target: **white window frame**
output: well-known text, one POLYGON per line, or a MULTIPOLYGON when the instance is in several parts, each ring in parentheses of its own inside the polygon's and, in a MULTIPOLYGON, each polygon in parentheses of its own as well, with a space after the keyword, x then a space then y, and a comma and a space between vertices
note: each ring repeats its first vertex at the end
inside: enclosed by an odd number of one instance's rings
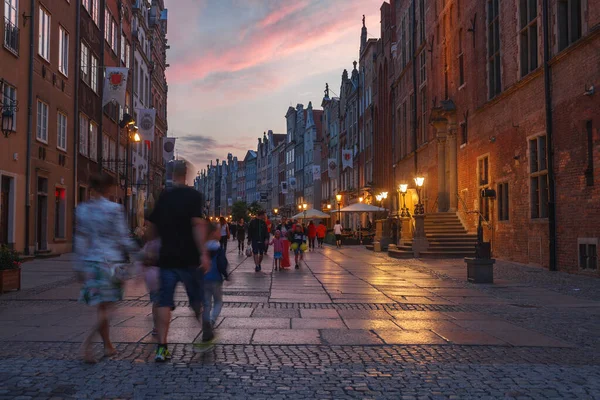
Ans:
POLYGON ((48 104, 38 99, 37 102, 37 117, 36 140, 37 140, 43 143, 48 143, 48 118, 49 108, 48 104))
POLYGON ((90 144, 89 149, 89 158, 94 161, 97 161, 98 157, 97 151, 98 137, 98 125, 94 122, 90 120, 89 123, 89 140, 90 144))
POLYGON ((92 90, 96 93, 98 93, 98 76, 99 60, 92 54, 90 54, 90 75, 89 84, 92 90))
POLYGON ((81 78, 85 83, 89 85, 90 79, 90 62, 89 64, 90 57, 90 53, 89 48, 86 44, 82 42, 81 45, 80 57, 81 67, 81 78))
POLYGON ((59 111, 57 114, 57 148, 64 151, 67 151, 67 134, 68 130, 67 129, 68 119, 67 115, 59 111))
MULTIPOLYGON (((547 202, 544 209, 542 190, 540 183, 545 177, 545 190, 549 191, 548 172, 548 149, 547 136, 544 134, 528 137, 528 170, 529 174, 530 216, 531 220, 544 220, 548 218, 549 214, 549 208, 547 202), (534 213, 534 205, 532 201, 534 197, 532 181, 537 181, 537 199, 538 205, 535 216, 534 213), (540 161, 541 147, 542 139, 543 137, 544 149, 544 158, 545 162, 543 165, 540 161), (535 150, 537 158, 536 160, 532 160, 532 142, 535 142, 535 150), (532 168, 535 162, 535 170, 532 168)), ((548 191, 545 196, 548 203, 550 200, 548 191)))
POLYGON ((6 20, 7 20, 15 26, 18 26, 18 22, 19 16, 18 12, 19 8, 18 9, 19 0, 4 0, 4 12, 5 12, 4 16, 6 20))
POLYGON ((63 26, 59 25, 59 66, 58 68, 60 73, 61 73, 66 77, 68 77, 69 59, 69 34, 63 26))
POLYGON ((38 9, 39 13, 38 36, 38 54, 45 60, 49 62, 50 60, 50 47, 51 25, 51 16, 49 12, 43 7, 40 5, 38 9))
POLYGON ((523 78, 535 70, 539 67, 539 46, 538 21, 538 0, 524 0, 520 0, 519 5, 519 57, 520 77, 523 78), (532 10, 531 11, 530 2, 535 1, 535 10, 532 10), (531 48, 531 41, 535 38, 535 49, 531 48), (534 15, 530 14, 533 11, 534 15))
MULTIPOLYGON (((2 105, 17 105, 17 90, 14 86, 10 85, 6 82, 3 82, 2 93, 2 105)), ((13 108, 12 131, 15 132, 17 124, 17 112, 15 108, 13 108)))
POLYGON ((92 18, 96 25, 99 26, 100 20, 99 16, 100 12, 100 0, 90 0, 91 3, 92 1, 92 18))
POLYGON ((79 154, 87 157, 89 154, 89 119, 83 114, 79 114, 79 154))

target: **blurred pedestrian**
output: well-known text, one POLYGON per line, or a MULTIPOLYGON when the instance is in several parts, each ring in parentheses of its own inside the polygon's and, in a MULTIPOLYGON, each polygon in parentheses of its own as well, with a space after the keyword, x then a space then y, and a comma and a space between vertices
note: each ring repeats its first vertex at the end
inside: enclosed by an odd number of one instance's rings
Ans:
MULTIPOLYGON (((177 284, 181 281, 185 286, 190 306, 194 311, 196 318, 200 320, 203 300, 202 289, 202 280, 203 272, 208 271, 211 265, 209 252, 206 248, 208 222, 203 217, 203 200, 202 195, 191 187, 186 186, 187 162, 178 159, 173 166, 173 188, 161 194, 149 219, 152 224, 154 234, 158 234, 161 240, 158 265, 160 269, 160 291, 157 315, 158 343, 155 358, 156 362, 163 362, 171 358, 167 345, 167 335, 171 319, 171 311, 175 308, 174 295, 177 284), (204 271, 200 270, 200 265, 204 271)), ((203 324, 203 340, 211 340, 213 336, 212 327, 208 324, 203 324)))
POLYGON ((92 329, 85 339, 82 345, 83 360, 91 364, 96 362, 91 346, 92 341, 96 333, 100 334, 104 344, 104 356, 113 356, 117 352, 110 339, 109 324, 109 319, 115 302, 122 300, 125 275, 124 268, 128 254, 138 249, 135 242, 131 239, 127 228, 123 206, 108 200, 107 195, 114 185, 114 179, 109 174, 102 174, 91 177, 91 187, 95 194, 94 198, 87 202, 79 205, 76 210, 75 252, 79 260, 76 267, 79 277, 83 284, 80 293, 80 300, 88 305, 97 307, 97 320, 92 329))
POLYGON ((265 211, 260 210, 255 218, 251 221, 248 227, 248 245, 252 244, 252 250, 254 255, 255 267, 255 272, 261 271, 262 267, 261 265, 265 251, 265 247, 268 242, 269 235, 267 230, 267 226, 265 220, 266 216, 265 211))
POLYGON ((299 269, 299 262, 303 260, 303 254, 306 246, 305 241, 306 243, 306 236, 304 230, 300 224, 296 224, 295 230, 294 230, 292 238, 292 250, 294 251, 295 259, 295 269, 299 269))
POLYGON ((232 220, 234 219, 230 219, 229 227, 230 231, 230 235, 233 241, 237 240, 237 234, 236 236, 237 230, 237 224, 232 220))
POLYGON ((220 231, 220 246, 226 253, 227 249, 227 245, 230 234, 229 226, 227 222, 224 217, 220 217, 218 228, 220 231))
POLYGON ((273 246, 274 256, 274 269, 276 270, 281 269, 281 262, 283 258, 284 243, 284 239, 282 239, 280 230, 276 230, 274 238, 269 242, 273 246))
POLYGON ((315 225, 312 220, 311 220, 308 225, 307 230, 308 241, 309 249, 310 250, 314 251, 315 246, 315 242, 317 234, 317 229, 315 225))
POLYGON ((336 240, 336 246, 337 248, 341 248, 342 238, 343 228, 339 220, 337 220, 336 223, 333 228, 336 240))
POLYGON ((326 229, 325 225, 321 222, 319 222, 319 224, 316 229, 317 239, 319 248, 323 248, 324 241, 326 234, 327 229, 326 229))
POLYGON ((246 226, 245 222, 243 218, 240 218, 239 222, 237 224, 236 230, 236 234, 238 242, 238 254, 243 254, 244 250, 244 242, 246 234, 246 226))

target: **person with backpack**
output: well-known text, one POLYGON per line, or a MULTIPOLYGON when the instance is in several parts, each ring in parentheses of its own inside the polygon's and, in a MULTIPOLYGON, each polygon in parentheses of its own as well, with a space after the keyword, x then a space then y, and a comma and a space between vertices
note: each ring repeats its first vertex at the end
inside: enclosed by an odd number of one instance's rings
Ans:
POLYGON ((266 245, 268 243, 269 235, 265 219, 266 215, 265 211, 261 210, 258 213, 256 218, 251 221, 248 227, 248 245, 251 245, 255 263, 255 272, 261 271, 262 267, 261 265, 265 251, 266 245))

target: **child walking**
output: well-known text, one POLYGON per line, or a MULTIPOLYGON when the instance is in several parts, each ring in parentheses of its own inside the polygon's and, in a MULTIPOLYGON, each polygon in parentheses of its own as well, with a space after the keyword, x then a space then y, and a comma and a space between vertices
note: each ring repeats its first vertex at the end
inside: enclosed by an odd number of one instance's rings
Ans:
POLYGON ((292 248, 294 249, 295 257, 295 269, 299 269, 299 260, 302 261, 303 259, 303 255, 304 251, 303 247, 306 247, 305 240, 306 242, 306 238, 303 227, 299 224, 296 224, 295 229, 292 236, 292 248))
POLYGON ((274 256, 274 266, 276 271, 281 269, 281 261, 283 257, 284 244, 284 240, 281 235, 281 231, 277 230, 273 239, 268 243, 273 246, 274 256))
POLYGON ((219 229, 215 229, 210 235, 210 239, 207 243, 206 246, 210 253, 211 261, 211 266, 208 272, 204 276, 204 300, 202 318, 202 325, 203 329, 202 336, 202 342, 194 346, 201 351, 209 350, 212 346, 215 335, 214 334, 215 324, 223 305, 223 281, 228 279, 228 275, 227 270, 228 262, 225 255, 225 251, 220 245, 219 240, 221 237, 219 229))

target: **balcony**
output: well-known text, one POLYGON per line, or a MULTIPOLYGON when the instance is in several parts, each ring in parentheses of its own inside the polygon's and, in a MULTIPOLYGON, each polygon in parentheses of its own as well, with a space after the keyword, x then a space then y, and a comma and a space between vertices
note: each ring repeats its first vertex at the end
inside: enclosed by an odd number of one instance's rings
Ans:
POLYGON ((18 55, 19 51, 19 28, 9 20, 10 19, 5 18, 4 27, 4 46, 10 51, 16 55, 18 55))

